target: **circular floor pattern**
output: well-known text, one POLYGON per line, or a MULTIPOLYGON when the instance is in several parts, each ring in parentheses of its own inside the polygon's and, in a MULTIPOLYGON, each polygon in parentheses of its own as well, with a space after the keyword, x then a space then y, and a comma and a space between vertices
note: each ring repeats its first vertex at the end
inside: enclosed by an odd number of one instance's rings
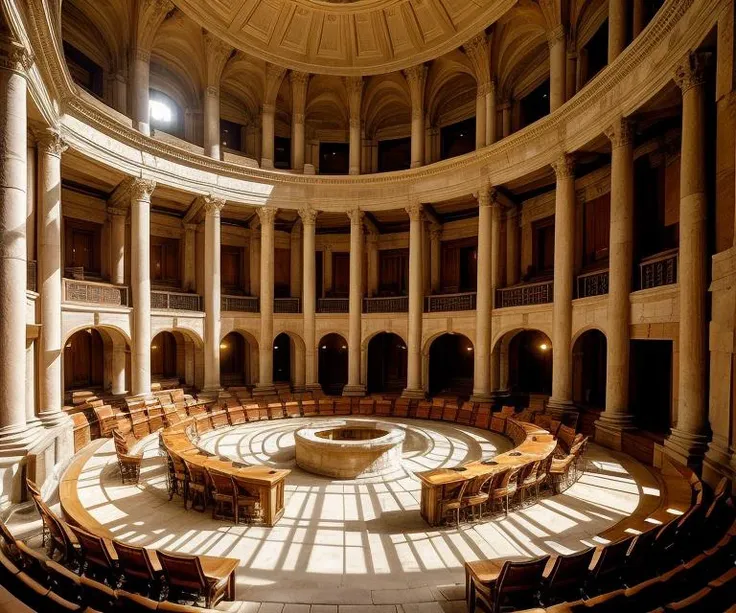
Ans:
POLYGON ((507 450, 511 443, 504 437, 482 430, 449 423, 394 418, 389 420, 407 429, 402 469, 392 474, 352 481, 339 481, 306 473, 294 466, 294 430, 317 419, 266 421, 206 433, 199 442, 201 448, 238 461, 293 468, 286 485, 286 508, 283 518, 275 528, 239 525, 212 520, 209 512, 184 511, 180 499, 167 501, 165 467, 156 436, 143 440, 145 456, 140 485, 121 486, 112 442, 106 443, 86 464, 78 484, 79 498, 91 515, 119 538, 139 545, 189 553, 235 557, 242 561, 237 573, 238 599, 259 602, 375 605, 462 599, 465 561, 479 559, 524 558, 548 552, 569 553, 600 542, 596 535, 633 512, 643 495, 651 495, 652 476, 644 467, 627 457, 592 445, 588 454, 588 468, 576 484, 563 494, 543 499, 540 503, 485 522, 445 528, 430 528, 419 515, 420 485, 413 472, 488 457, 507 450))

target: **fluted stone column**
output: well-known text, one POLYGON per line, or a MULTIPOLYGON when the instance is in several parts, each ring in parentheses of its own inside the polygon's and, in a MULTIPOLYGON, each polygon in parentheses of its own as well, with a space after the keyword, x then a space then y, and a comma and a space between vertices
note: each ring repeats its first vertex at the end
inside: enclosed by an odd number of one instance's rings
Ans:
MULTIPOLYGON (((26 337, 26 257, 27 123, 27 90, 26 71, 30 64, 30 58, 19 45, 4 39, 0 41, 0 141, 3 145, 0 151, 0 293, 0 404, 0 451, 9 455, 27 445, 25 393, 26 337)), ((2 499, 10 496, 10 492, 4 492, 2 499)))
POLYGON ((608 61, 609 65, 626 47, 626 41, 628 18, 628 5, 631 0, 609 0, 608 7, 609 11, 608 26, 608 61))
POLYGON ((361 385, 360 379, 361 367, 361 328, 363 292, 362 287, 362 269, 364 233, 363 226, 364 212, 357 208, 348 211, 351 229, 350 236, 349 318, 348 341, 348 381, 343 391, 343 395, 350 396, 361 396, 365 394, 365 386, 361 385))
POLYGON ((479 216, 478 221, 478 243, 476 313, 476 340, 474 350, 474 382, 472 399, 478 402, 489 401, 491 389, 490 368, 492 335, 491 322, 493 305, 492 300, 493 277, 492 270, 492 231, 493 207, 497 206, 495 190, 486 185, 481 188, 478 195, 479 216))
POLYGON ((516 210, 512 210, 507 212, 506 223, 506 286, 512 286, 519 282, 520 275, 519 230, 519 218, 516 210))
POLYGON ((316 334, 316 253, 315 240, 317 211, 308 207, 299 210, 299 214, 302 220, 303 232, 302 240, 303 252, 303 298, 302 303, 304 342, 306 347, 305 352, 305 383, 307 391, 320 389, 318 380, 316 334))
POLYGON ((548 40, 550 59, 550 113, 558 108, 565 102, 566 86, 566 34, 564 26, 560 25, 548 33, 548 40))
POLYGON ((260 218, 261 226, 260 319, 259 368, 259 383, 254 392, 259 395, 269 395, 275 393, 273 385, 273 339, 274 267, 274 224, 277 208, 263 207, 256 210, 260 218))
POLYGON ((255 229, 252 228, 249 249, 250 286, 250 295, 257 297, 260 296, 261 262, 261 238, 255 229))
POLYGON ((204 391, 211 392, 220 390, 220 348, 221 326, 221 211, 225 204, 225 198, 212 195, 204 197, 205 223, 205 290, 204 294, 205 314, 205 358, 204 391))
POLYGON ((404 70, 405 77, 409 86, 412 106, 411 141, 411 169, 423 165, 424 157, 425 133, 424 96, 425 85, 427 73, 427 67, 423 64, 404 70))
POLYGON ((150 136, 149 103, 150 53, 148 50, 138 48, 132 50, 132 112, 133 126, 144 135, 150 136))
POLYGON ((184 223, 184 254, 183 289, 186 291, 196 291, 196 238, 197 224, 191 223, 184 223))
POLYGON ((665 444, 669 452, 687 464, 699 464, 705 451, 707 439, 707 390, 706 386, 707 352, 706 304, 707 282, 707 219, 705 129, 705 79, 704 70, 709 54, 694 53, 687 56, 676 72, 675 79, 682 92, 682 121, 680 189, 680 234, 678 279, 680 294, 678 397, 677 422, 665 444))
POLYGON ((39 203, 38 228, 38 253, 39 293, 41 324, 39 378, 39 416, 46 425, 55 425, 67 417, 63 412, 63 387, 62 374, 63 356, 61 311, 62 293, 62 263, 61 240, 62 235, 61 184, 61 155, 67 147, 56 130, 48 129, 37 135, 38 151, 38 199, 39 203))
POLYGON ((632 289, 634 193, 634 160, 631 128, 627 119, 620 117, 606 133, 612 143, 609 269, 606 406, 596 426, 596 440, 615 449, 621 449, 621 432, 632 424, 629 410, 630 306, 630 293, 632 289))
POLYGON ((361 116, 362 94, 364 82, 362 77, 345 77, 344 81, 348 95, 349 109, 349 174, 354 175, 360 174, 361 164, 361 116))
POLYGON ((406 209, 410 219, 409 258, 409 289, 407 363, 407 386, 401 396, 409 398, 420 398, 424 396, 421 373, 422 363, 422 349, 421 345, 422 337, 423 300, 422 291, 422 235, 421 226, 423 222, 423 212, 421 204, 416 203, 411 205, 406 209))
POLYGON ((432 224, 430 231, 430 287, 432 293, 439 293, 441 288, 441 248, 442 226, 438 224, 432 224))
POLYGON ((125 233, 127 210, 122 208, 108 207, 107 211, 110 217, 111 227, 110 237, 111 241, 110 246, 111 259, 110 276, 110 282, 114 284, 121 285, 125 283, 125 233))
POLYGON ((303 172, 305 161, 305 108, 307 91, 310 75, 307 73, 292 71, 289 76, 292 93, 291 150, 292 161, 291 161, 292 169, 298 172, 303 172))
POLYGON ((374 297, 378 295, 379 279, 379 273, 380 261, 378 245, 378 234, 372 232, 367 235, 367 273, 368 277, 367 282, 367 292, 369 297, 374 297))
POLYGON ((150 268, 150 199, 156 185, 153 180, 133 179, 130 183, 131 211, 131 241, 132 245, 131 272, 131 288, 133 293, 132 378, 131 392, 135 396, 149 395, 151 390, 151 291, 150 268))
POLYGON ((547 406, 554 412, 572 408, 572 380, 571 357, 572 311, 575 216, 574 161, 570 155, 564 155, 553 165, 556 176, 554 273, 553 335, 552 342, 553 354, 552 395, 547 406))

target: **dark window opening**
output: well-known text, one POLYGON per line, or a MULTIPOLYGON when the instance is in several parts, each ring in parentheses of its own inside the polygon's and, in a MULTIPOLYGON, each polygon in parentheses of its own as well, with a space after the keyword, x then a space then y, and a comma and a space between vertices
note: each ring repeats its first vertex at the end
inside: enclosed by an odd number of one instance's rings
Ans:
POLYGON ((277 382, 291 382, 291 338, 285 333, 281 333, 275 339, 273 345, 273 379, 277 382))
POLYGON ((442 127, 440 131, 441 147, 441 159, 447 159, 474 151, 475 149, 475 143, 476 119, 473 117, 457 123, 442 127))
POLYGON ((672 341, 660 340, 630 340, 629 388, 631 409, 636 426, 648 432, 666 434, 671 426, 672 360, 672 341))
POLYGON ((318 351, 318 379, 324 393, 331 395, 341 395, 348 378, 348 349, 346 340, 338 334, 332 333, 327 335, 320 340, 318 351))
POLYGON ((104 92, 104 72, 102 67, 76 48, 64 41, 63 45, 64 55, 73 81, 84 89, 98 98, 102 99, 104 92))
POLYGON ((602 266, 608 261, 609 255, 610 227, 610 193, 609 193, 584 203, 584 244, 583 263, 585 267, 596 268, 602 266))
POLYGON ((440 287, 442 293, 452 293, 476 291, 477 287, 477 237, 441 242, 441 254, 440 287))
POLYGON ((368 360, 367 389, 368 393, 399 393, 406 388, 407 374, 407 349, 403 340, 396 333, 378 333, 368 344, 368 360))
POLYGON ((399 139, 382 140, 378 142, 378 172, 385 172, 409 169, 411 164, 411 138, 403 138, 399 139))
POLYGON ((221 119, 220 124, 220 142, 223 147, 231 150, 242 151, 241 132, 241 125, 227 120, 221 119))
POLYGON ((521 127, 529 125, 549 114, 550 110, 550 82, 547 80, 519 101, 521 117, 521 127))
POLYGON ((177 239, 152 236, 150 250, 150 271, 152 284, 168 288, 179 288, 181 283, 179 260, 179 245, 180 241, 177 239))
POLYGON ((274 140, 274 167, 278 169, 290 169, 291 165, 291 139, 287 137, 282 137, 276 136, 274 140))
POLYGON ((584 75, 584 79, 581 83, 581 87, 590 80, 601 70, 607 66, 608 60, 608 20, 606 20, 599 28, 584 47, 584 52, 587 58, 587 64, 584 75))
POLYGON ((525 274, 525 280, 527 281, 534 277, 551 276, 554 269, 554 216, 546 218, 532 223, 532 240, 533 263, 530 270, 525 274))
POLYGON ((343 175, 349 173, 349 143, 321 142, 319 145, 319 174, 334 174, 343 175))

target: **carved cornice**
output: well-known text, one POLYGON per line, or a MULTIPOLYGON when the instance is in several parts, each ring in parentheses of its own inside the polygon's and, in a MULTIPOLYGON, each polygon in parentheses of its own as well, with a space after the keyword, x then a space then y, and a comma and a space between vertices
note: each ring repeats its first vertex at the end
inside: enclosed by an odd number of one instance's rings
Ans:
POLYGON ((260 220, 261 226, 268 225, 273 225, 278 209, 274 207, 269 207, 267 206, 256 209, 257 214, 260 220))
POLYGON ((563 154, 563 155, 553 162, 552 161, 552 166, 555 172, 555 174, 558 180, 575 176, 575 159, 573 155, 569 154, 563 154))
POLYGON ((633 140, 633 133, 631 121, 626 118, 620 117, 609 127, 605 130, 605 134, 611 142, 613 149, 632 144, 633 140))
POLYGON ((310 207, 304 207, 297 210, 304 226, 312 226, 316 224, 316 220, 318 215, 318 211, 310 207))
POLYGON ((706 71, 712 57, 712 53, 708 52, 695 52, 687 54, 676 68, 674 79, 677 85, 681 90, 683 94, 691 88, 697 86, 703 85, 705 81, 706 71))
POLYGON ((50 128, 38 131, 35 134, 38 149, 41 153, 57 157, 61 157, 61 154, 68 149, 68 145, 64 140, 58 130, 54 128, 50 128))

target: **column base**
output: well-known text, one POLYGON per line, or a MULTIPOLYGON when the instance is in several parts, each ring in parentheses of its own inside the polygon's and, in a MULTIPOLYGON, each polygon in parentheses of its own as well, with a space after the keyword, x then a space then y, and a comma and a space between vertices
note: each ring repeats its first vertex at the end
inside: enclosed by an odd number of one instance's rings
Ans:
POLYGON ((486 402, 493 402, 493 394, 490 392, 475 391, 475 389, 470 397, 470 401, 479 403, 486 402))
POLYGON ((216 401, 219 399, 220 393, 224 391, 224 389, 220 387, 213 387, 209 388, 205 388, 198 393, 198 398, 205 400, 209 400, 216 401))
POLYGON ((408 399, 421 399, 419 400, 425 399, 426 395, 423 389, 419 388, 412 389, 407 388, 402 391, 401 397, 408 399))
POLYGON ((366 386, 358 384, 356 385, 345 385, 343 389, 342 395, 350 397, 361 397, 365 396, 366 390, 366 386))
POLYGON ((294 385, 292 388, 292 392, 295 393, 301 393, 307 390, 305 385, 294 385))
POLYGON ((702 476, 704 481, 714 489, 723 476, 733 481, 736 477, 736 456, 732 455, 728 448, 720 445, 712 440, 704 457, 702 476))
POLYGON ((28 428, 26 424, 22 426, 10 426, 0 429, 0 456, 5 457, 11 457, 15 456, 20 457, 25 456, 43 434, 46 429, 38 427, 28 428))
POLYGON ((550 398, 547 402, 545 409, 545 411, 553 417, 559 417, 571 412, 578 412, 577 407, 569 400, 561 400, 550 398))
POLYGON ((322 392, 322 386, 318 383, 307 383, 305 387, 305 391, 307 391, 316 392, 314 391, 322 392))
POLYGON ((620 415, 616 414, 612 415, 608 415, 604 412, 594 425, 595 429, 595 433, 594 440, 601 445, 617 451, 622 451, 623 432, 635 429, 632 423, 632 416, 627 414, 620 415))
POLYGON ((41 423, 47 428, 53 428, 61 425, 70 424, 71 422, 71 417, 63 411, 55 411, 41 412, 38 417, 41 423))
POLYGON ((671 458, 689 467, 698 468, 702 466, 705 454, 708 447, 708 437, 704 435, 694 434, 674 428, 672 428, 669 437, 664 441, 665 453, 671 458))
POLYGON ((254 388, 252 393, 254 397, 273 396, 278 394, 272 382, 263 386, 259 385, 254 388))

